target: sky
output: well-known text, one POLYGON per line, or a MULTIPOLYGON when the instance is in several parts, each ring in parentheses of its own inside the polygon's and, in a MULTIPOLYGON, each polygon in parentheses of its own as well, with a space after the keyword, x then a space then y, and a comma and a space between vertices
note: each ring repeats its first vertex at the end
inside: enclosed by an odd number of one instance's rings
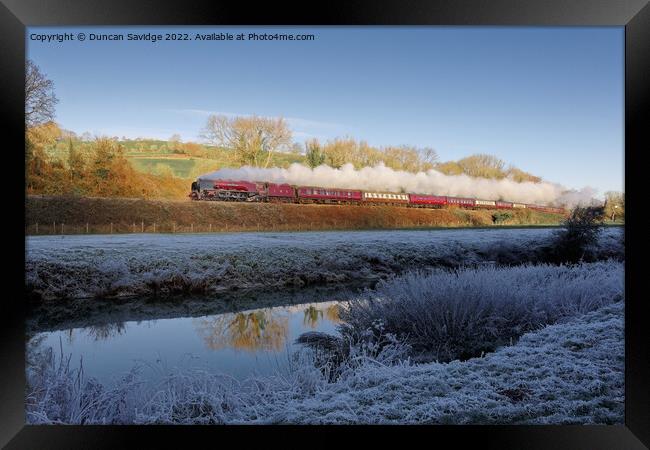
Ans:
POLYGON ((145 137, 166 139, 177 133, 185 140, 196 140, 209 115, 285 117, 297 143, 312 138, 324 140, 348 136, 367 141, 372 146, 405 145, 435 148, 441 161, 456 160, 474 153, 490 153, 524 170, 576 190, 590 185, 601 193, 611 190, 623 191, 624 176, 624 27, 428 27, 29 27, 26 35, 28 55, 54 83, 58 99, 55 119, 63 128, 79 133, 132 138, 145 137), (196 33, 265 34, 314 34, 314 40, 195 40, 196 33), (191 40, 128 41, 127 35, 186 33, 191 40), (125 40, 91 41, 91 34, 121 34, 125 40), (74 40, 37 40, 45 36, 70 32, 74 40), (87 39, 79 41, 79 32, 87 39))

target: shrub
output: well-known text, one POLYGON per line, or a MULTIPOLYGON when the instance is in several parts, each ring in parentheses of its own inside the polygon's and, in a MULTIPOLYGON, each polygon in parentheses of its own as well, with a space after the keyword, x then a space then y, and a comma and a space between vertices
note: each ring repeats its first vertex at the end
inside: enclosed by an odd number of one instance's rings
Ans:
POLYGON ((444 362, 458 359, 462 360, 495 350, 499 346, 507 344, 527 332, 572 316, 584 313, 623 298, 623 263, 601 262, 572 266, 532 265, 504 268, 468 268, 455 271, 439 270, 412 273, 380 283, 376 289, 348 302, 339 315, 345 324, 339 328, 344 339, 354 345, 362 334, 374 329, 376 323, 382 323, 381 334, 392 336, 411 347, 411 357, 421 361, 435 360, 444 362))
POLYGON ((588 207, 576 207, 571 214, 562 224, 562 229, 555 233, 554 239, 551 248, 551 260, 555 262, 577 262, 583 260, 587 250, 598 242, 598 238, 602 230, 603 212, 602 208, 588 207))
POLYGON ((492 217, 493 223, 502 223, 513 218, 512 213, 505 211, 500 211, 493 214, 492 213, 492 217))

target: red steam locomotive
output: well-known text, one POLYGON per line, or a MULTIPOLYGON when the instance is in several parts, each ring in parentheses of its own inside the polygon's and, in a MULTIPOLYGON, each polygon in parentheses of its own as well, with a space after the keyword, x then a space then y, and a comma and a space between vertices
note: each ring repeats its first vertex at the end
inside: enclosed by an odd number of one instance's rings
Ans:
POLYGON ((446 206, 452 206, 475 209, 481 208, 492 209, 520 209, 527 208, 539 211, 560 214, 566 213, 564 208, 530 204, 459 197, 419 194, 371 191, 310 186, 296 186, 266 182, 257 182, 225 180, 199 180, 192 183, 190 197, 193 200, 253 202, 315 203, 322 204, 390 205, 397 206, 425 208, 440 208, 446 206))

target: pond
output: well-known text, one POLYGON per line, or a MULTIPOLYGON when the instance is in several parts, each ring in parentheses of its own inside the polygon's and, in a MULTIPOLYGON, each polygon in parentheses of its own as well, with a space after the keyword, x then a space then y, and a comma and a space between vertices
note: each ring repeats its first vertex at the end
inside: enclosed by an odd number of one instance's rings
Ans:
POLYGON ((112 383, 137 365, 143 366, 143 372, 151 379, 160 376, 164 370, 176 367, 185 367, 189 364, 242 379, 252 375, 269 375, 287 370, 289 366, 289 354, 300 347, 294 343, 299 334, 309 331, 320 331, 335 334, 338 321, 338 300, 285 306, 270 307, 202 316, 123 322, 37 333, 30 340, 41 348, 52 347, 58 356, 62 348, 63 355, 72 355, 71 364, 78 368, 81 357, 85 376, 94 378, 103 383, 112 383))

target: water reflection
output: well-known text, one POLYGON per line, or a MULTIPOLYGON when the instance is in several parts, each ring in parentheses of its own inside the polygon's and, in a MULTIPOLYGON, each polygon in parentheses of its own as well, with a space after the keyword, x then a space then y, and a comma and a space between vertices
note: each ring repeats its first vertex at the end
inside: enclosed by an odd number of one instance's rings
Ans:
POLYGON ((339 314, 340 306, 337 304, 333 304, 328 306, 325 308, 325 315, 328 320, 334 323, 338 323, 342 321, 341 320, 339 314))
POLYGON ((303 326, 315 329, 324 318, 333 323, 339 323, 338 307, 335 303, 328 305, 313 305, 294 307, 269 308, 193 319, 195 329, 207 347, 213 350, 219 350, 228 348, 253 352, 261 350, 280 351, 286 346, 289 333, 289 316, 303 310, 303 326))
POLYGON ((127 329, 125 322, 116 322, 114 323, 109 323, 96 325, 92 325, 82 329, 69 329, 63 332, 68 345, 73 345, 77 334, 83 333, 94 341, 104 341, 125 334, 127 329))
POLYGON ((303 323, 304 325, 308 325, 312 328, 316 328, 319 318, 323 318, 323 311, 316 308, 311 304, 304 312, 304 316, 303 323))
MULTIPOLYGON (((171 367, 186 364, 179 361, 191 354, 204 367, 242 379, 253 373, 272 374, 285 364, 294 348, 294 342, 302 333, 313 330, 336 334, 336 326, 339 321, 337 301, 319 303, 306 303, 241 311, 193 318, 187 317, 141 321, 117 322, 35 334, 28 343, 35 344, 42 341, 43 348, 50 347, 72 357, 72 363, 80 364, 82 356, 84 372, 105 382, 112 382, 113 378, 131 370, 136 361, 163 361, 171 367)), ((154 379, 158 375, 146 372, 154 379)))
POLYGON ((115 337, 124 334, 126 331, 126 326, 124 322, 117 322, 115 323, 102 324, 89 327, 86 330, 87 335, 92 338, 96 341, 100 341, 115 337))
POLYGON ((266 350, 280 351, 284 346, 288 335, 288 316, 274 316, 270 310, 258 310, 258 311, 227 314, 205 318, 195 319, 195 328, 204 341, 207 347, 213 350, 218 350, 226 348, 249 351, 266 350))

